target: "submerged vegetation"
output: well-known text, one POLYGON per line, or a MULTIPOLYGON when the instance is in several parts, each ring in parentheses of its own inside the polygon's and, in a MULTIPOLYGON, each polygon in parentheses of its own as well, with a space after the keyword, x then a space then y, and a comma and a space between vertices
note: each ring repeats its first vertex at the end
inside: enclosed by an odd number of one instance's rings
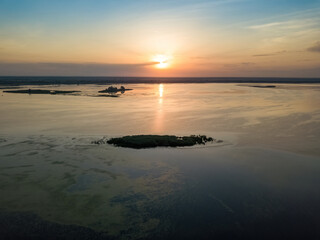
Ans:
POLYGON ((79 92, 81 91, 72 91, 56 90, 52 90, 34 89, 23 89, 21 90, 7 90, 2 92, 13 93, 31 94, 53 94, 51 95, 58 94, 69 94, 79 92))
POLYGON ((125 136, 117 138, 106 139, 105 137, 101 139, 91 142, 94 144, 106 144, 106 143, 121 147, 133 148, 138 149, 144 148, 167 147, 175 147, 192 146, 198 144, 205 144, 208 142, 212 142, 221 143, 223 140, 217 140, 211 137, 208 137, 204 135, 196 135, 186 136, 180 137, 172 135, 133 135, 131 136, 125 136))

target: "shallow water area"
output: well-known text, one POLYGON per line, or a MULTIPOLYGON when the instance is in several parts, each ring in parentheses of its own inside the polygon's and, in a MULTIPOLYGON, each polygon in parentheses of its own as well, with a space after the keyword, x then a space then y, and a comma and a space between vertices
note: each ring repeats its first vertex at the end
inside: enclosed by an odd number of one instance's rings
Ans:
POLYGON ((319 85, 275 84, 276 88, 258 88, 236 84, 125 84, 125 86, 134 90, 122 94, 117 98, 99 98, 91 96, 108 86, 96 85, 24 86, 28 88, 82 91, 79 95, 36 95, 5 93, 0 93, 0 179, 1 207, 0 222, 21 228, 21 235, 13 230, 1 229, 3 236, 25 236, 36 234, 44 239, 45 233, 38 230, 31 231, 33 224, 41 222, 48 232, 63 232, 79 238, 93 236, 98 239, 275 239, 316 239, 320 237, 320 187, 320 98, 319 85), (186 136, 193 134, 201 134, 223 140, 223 144, 210 144, 181 148, 132 149, 116 147, 107 144, 97 145, 90 143, 104 136, 108 138, 134 134, 149 134, 186 136), (30 219, 22 224, 30 227, 20 227, 16 218, 30 219), (75 228, 84 233, 77 236, 75 228))

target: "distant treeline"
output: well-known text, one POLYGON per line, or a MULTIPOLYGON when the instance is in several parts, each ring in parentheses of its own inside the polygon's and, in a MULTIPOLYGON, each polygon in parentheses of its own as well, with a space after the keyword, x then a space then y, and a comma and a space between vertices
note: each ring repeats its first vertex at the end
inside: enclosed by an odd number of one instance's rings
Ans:
POLYGON ((36 76, 35 77, 29 76, 0 76, 0 85, 48 85, 71 84, 128 84, 145 83, 212 83, 293 83, 297 84, 308 83, 320 83, 320 78, 281 78, 245 77, 194 77, 190 78, 182 77, 177 78, 151 77, 62 77, 48 76, 44 77, 36 76))

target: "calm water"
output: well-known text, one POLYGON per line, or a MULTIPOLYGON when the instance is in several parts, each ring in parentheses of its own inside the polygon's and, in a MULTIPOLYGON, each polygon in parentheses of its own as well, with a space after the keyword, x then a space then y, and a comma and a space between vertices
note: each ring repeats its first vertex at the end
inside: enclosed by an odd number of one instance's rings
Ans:
MULTIPOLYGON (((9 236, 18 230, 27 236, 35 232, 18 224, 16 214, 33 226, 34 222, 42 221, 49 233, 55 235, 60 227, 73 236, 72 226, 84 227, 86 234, 101 234, 97 238, 136 239, 257 239, 320 239, 320 217, 320 85, 306 85, 278 84, 276 88, 257 88, 234 84, 129 84, 125 87, 134 89, 117 98, 95 97, 98 91, 107 86, 89 85, 33 86, 38 89, 81 90, 78 96, 46 95, 35 95, 0 93, 0 178, 1 208, 0 221, 9 222, 13 228, 4 227, 0 230, 9 236), (107 145, 100 146, 92 145, 91 141, 104 136, 110 137, 131 134, 170 134, 179 135, 202 134, 224 140, 221 146, 210 145, 206 147, 145 149, 139 150, 118 148, 107 145)), ((45 232, 34 231, 40 236, 45 236, 45 232)))

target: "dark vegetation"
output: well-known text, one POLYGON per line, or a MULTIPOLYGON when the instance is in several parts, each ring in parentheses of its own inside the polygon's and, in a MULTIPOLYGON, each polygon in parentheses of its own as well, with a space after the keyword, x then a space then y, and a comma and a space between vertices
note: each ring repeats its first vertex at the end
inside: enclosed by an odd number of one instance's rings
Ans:
POLYGON ((108 140, 105 138, 91 142, 94 144, 106 144, 104 143, 112 144, 116 146, 123 147, 139 149, 144 148, 167 147, 173 147, 192 146, 198 144, 205 144, 208 142, 214 142, 221 143, 223 140, 217 140, 211 137, 208 137, 204 135, 196 135, 186 136, 180 137, 172 135, 134 135, 130 136, 125 136, 117 138, 112 138, 108 140))
POLYGON ((103 94, 99 95, 94 96, 96 97, 119 97, 119 95, 115 94, 103 94))
POLYGON ((111 86, 107 88, 107 89, 99 91, 99 93, 115 93, 119 92, 124 93, 126 91, 133 90, 131 89, 127 89, 123 86, 122 85, 119 89, 116 87, 111 86))
MULTIPOLYGON (((48 94, 52 95, 61 94, 69 94, 78 93, 81 91, 75 91, 55 90, 35 89, 14 89, 15 88, 19 88, 17 87, 7 87, 8 90, 4 90, 3 92, 10 93, 30 94, 48 94), (13 90, 9 89, 12 88, 13 90)), ((121 95, 116 93, 121 92, 122 95, 125 91, 131 90, 133 89, 126 89, 126 88, 122 86, 119 88, 111 86, 107 88, 107 89, 99 91, 99 93, 107 93, 105 94, 93 95, 93 97, 118 97, 121 95)))
POLYGON ((12 93, 16 93, 29 94, 53 94, 51 95, 58 94, 69 94, 79 92, 81 91, 71 91, 55 90, 51 90, 33 89, 24 89, 20 90, 7 90, 2 92, 12 93))
POLYGON ((250 87, 263 88, 276 88, 276 86, 274 85, 254 85, 250 87))

